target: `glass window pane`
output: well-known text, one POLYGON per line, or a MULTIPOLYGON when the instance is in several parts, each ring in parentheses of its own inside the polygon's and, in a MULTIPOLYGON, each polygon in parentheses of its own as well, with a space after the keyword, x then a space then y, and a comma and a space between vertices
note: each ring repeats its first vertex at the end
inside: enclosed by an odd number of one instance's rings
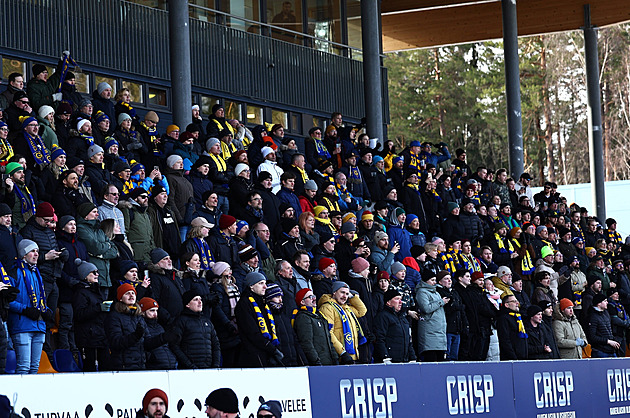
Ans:
POLYGON ((260 22, 260 13, 259 0, 230 0, 230 1, 221 1, 221 11, 233 15, 226 17, 226 25, 236 29, 258 34, 260 33, 260 26, 254 23, 242 20, 238 18, 243 18, 251 21, 260 22))
POLYGON ((206 115, 210 115, 211 113, 212 106, 218 103, 219 103, 219 99, 217 98, 202 95, 201 98, 201 113, 206 115))
POLYGON ((103 82, 103 81, 108 83, 112 88, 112 97, 114 97, 116 93, 116 79, 114 78, 99 75, 95 75, 94 86, 95 91, 99 83, 103 82))
POLYGON ((321 39, 319 40, 314 40, 314 48, 323 51, 338 54, 341 52, 339 48, 331 45, 325 41, 332 41, 338 43, 342 43, 341 22, 340 24, 341 13, 340 0, 307 0, 308 28, 308 34, 321 39))
POLYGON ((240 103, 226 100, 224 103, 225 117, 228 119, 235 119, 240 121, 242 119, 242 115, 240 103))
POLYGON ((301 115, 293 113, 291 115, 291 126, 290 128, 292 132, 296 132, 299 133, 302 131, 301 128, 301 115))
POLYGON ((78 92, 85 93, 90 93, 89 88, 90 75, 85 73, 79 72, 78 73, 75 68, 73 72, 75 75, 75 85, 77 89, 78 92))
MULTIPOLYGON (((131 95, 131 102, 138 103, 144 103, 143 90, 143 85, 138 83, 130 82, 132 81, 123 80, 122 83, 123 89, 128 89, 131 95)), ((119 98, 117 94, 116 101, 120 100, 120 96, 119 98)), ((122 88, 121 91, 122 93, 122 88)))
POLYGON ((281 30, 285 29, 297 32, 302 32, 302 2, 298 0, 291 1, 281 0, 267 0, 267 22, 277 27, 272 30, 272 37, 281 40, 292 43, 302 43, 302 37, 293 33, 281 30))
POLYGON ((313 126, 311 127, 319 127, 323 129, 325 126, 325 120, 318 117, 313 117, 313 126))
POLYGON ((288 114, 289 113, 278 110, 273 110, 272 108, 272 124, 279 124, 283 126, 284 128, 288 130, 288 114))
MULTIPOLYGON (((23 78, 26 73, 26 62, 15 59, 9 58, 2 58, 2 79, 7 80, 12 73, 18 73, 22 74, 23 78)), ((26 85, 26 80, 24 80, 24 81, 26 85)))
POLYGON ((247 123, 252 124, 260 125, 263 124, 263 108, 261 107, 253 106, 251 105, 247 105, 247 123))
POLYGON ((168 105, 167 100, 167 90, 155 87, 149 87, 149 103, 153 105, 166 106, 168 105))
POLYGON ((206 22, 216 23, 216 13, 206 9, 215 9, 215 0, 189 0, 189 17, 206 22))
MULTIPOLYGON (((361 13, 360 0, 346 0, 348 40, 348 45, 353 48, 362 49, 361 13)), ((360 60, 362 58, 361 54, 357 54, 356 51, 352 51, 352 58, 360 60)))

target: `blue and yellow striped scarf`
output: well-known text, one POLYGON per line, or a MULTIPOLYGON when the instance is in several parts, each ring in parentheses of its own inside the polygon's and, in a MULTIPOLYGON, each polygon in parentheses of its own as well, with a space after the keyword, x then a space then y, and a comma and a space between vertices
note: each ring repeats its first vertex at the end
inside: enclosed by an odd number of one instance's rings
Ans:
POLYGON ((271 341, 272 345, 277 346, 279 345, 279 341, 277 337, 274 318, 268 306, 265 303, 264 307, 266 311, 267 318, 269 319, 270 325, 271 330, 269 330, 260 308, 253 297, 249 296, 249 300, 252 304, 257 317, 257 321, 261 332, 263 336, 267 339, 271 341))
POLYGON ((509 315, 516 318, 518 324, 519 334, 519 338, 528 338, 528 336, 525 330, 525 328, 520 314, 515 312, 510 312, 509 315))

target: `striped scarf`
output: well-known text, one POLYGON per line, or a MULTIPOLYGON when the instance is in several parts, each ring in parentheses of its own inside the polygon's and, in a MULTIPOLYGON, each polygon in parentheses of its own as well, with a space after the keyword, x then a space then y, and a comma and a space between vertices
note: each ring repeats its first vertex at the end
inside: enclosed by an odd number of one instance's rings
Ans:
POLYGON ((94 140, 93 136, 88 135, 84 133, 80 133, 81 138, 86 141, 86 142, 89 148, 90 147, 94 145, 94 140))
POLYGON ((220 141, 222 158, 226 161, 234 154, 237 150, 234 144, 232 143, 228 144, 222 141, 220 141))
MULTIPOLYGON (((521 273, 524 275, 531 275, 535 272, 535 267, 530 256, 529 251, 525 250, 525 254, 522 258, 521 263, 521 273)), ((515 239, 510 239, 509 242, 514 246, 519 249, 521 248, 521 244, 515 239)))
POLYGON ((352 182, 353 183, 361 183, 362 181, 360 171, 358 167, 356 166, 350 166, 349 169, 349 175, 348 180, 352 182))
MULTIPOLYGON (((46 312, 47 309, 46 304, 46 297, 42 278, 40 273, 36 266, 32 267, 20 259, 18 268, 22 275, 22 277, 25 282, 30 300, 33 307, 37 309, 41 312, 46 312), (38 283, 32 283, 29 277, 26 273, 27 269, 31 270, 37 278, 38 283), (34 290, 36 285, 38 286, 38 291, 34 290), (39 300, 38 296, 39 293, 39 300)), ((3 268, 3 274, 6 274, 3 268)))
POLYGON ((515 312, 510 312, 509 315, 515 318, 518 324, 519 334, 519 338, 524 338, 524 339, 528 338, 528 336, 525 330, 525 328, 520 314, 515 312))
POLYGON ((327 160, 331 158, 331 156, 326 147, 320 139, 311 137, 313 139, 316 149, 317 153, 320 158, 320 160, 327 160))
POLYGON ((578 237, 585 241, 585 237, 583 232, 581 228, 578 224, 573 224, 572 222, 571 227, 572 237, 574 238, 578 237))
POLYGON ((622 238, 620 234, 616 231, 613 231, 608 229, 607 231, 606 229, 607 239, 608 237, 607 241, 611 241, 615 243, 621 244, 622 242, 622 238))
POLYGON ((149 139, 152 145, 152 151, 154 155, 160 155, 161 153, 158 148, 159 134, 156 127, 150 127, 152 128, 147 127, 147 126, 143 120, 140 124, 146 129, 148 133, 149 139))
POLYGON ((219 172, 224 172, 227 170, 227 166, 225 160, 219 156, 211 153, 209 155, 210 157, 215 163, 219 172))
POLYGON ((16 184, 14 190, 16 194, 20 200, 20 207, 22 215, 29 214, 29 217, 35 214, 36 210, 33 198, 31 193, 26 185, 23 186, 24 190, 16 184))
POLYGON ((6 161, 10 159, 14 156, 14 152, 12 147, 10 143, 9 142, 5 140, 0 138, 0 160, 5 161, 6 161))
POLYGON ((11 283, 9 277, 6 272, 2 264, 0 264, 0 272, 1 278, 0 282, 5 284, 7 285, 11 285, 11 283))
POLYGON ((204 270, 209 270, 211 269, 210 265, 213 261, 213 259, 210 248, 204 239, 198 238, 192 238, 197 247, 199 251, 199 255, 201 264, 201 268, 204 270))
POLYGON ((456 270, 456 269, 453 263, 453 260, 451 255, 447 253, 439 252, 438 255, 438 259, 441 263, 444 270, 449 271, 452 275, 456 270))
POLYGON ((462 254, 460 252, 460 258, 462 261, 462 268, 468 270, 471 274, 475 272, 482 272, 481 267, 478 261, 474 256, 462 254))
POLYGON ((265 303, 264 307, 266 311, 267 318, 269 319, 271 331, 269 329, 261 311, 261 310, 253 297, 249 296, 249 300, 252 304, 256 315, 258 324, 261 332, 263 336, 267 339, 271 341, 272 345, 277 346, 279 345, 279 341, 276 334, 275 321, 273 315, 268 307, 265 303))
POLYGON ((505 244, 503 238, 498 235, 498 233, 495 233, 494 236, 498 246, 499 250, 499 252, 504 254, 507 253, 511 254, 514 253, 514 248, 510 240, 507 240, 508 246, 506 250, 505 244))
MULTIPOLYGON (((315 306, 311 307, 305 306, 300 306, 300 308, 298 309, 294 309, 292 313, 291 322, 292 327, 294 327, 294 325, 295 319, 299 310, 302 310, 315 314, 317 313, 317 309, 315 306)), ((332 324, 328 323, 329 328, 329 332, 332 328, 332 324)))
POLYGON ((34 137, 30 136, 27 132, 24 132, 24 137, 28 144, 31 153, 37 165, 46 165, 51 163, 51 157, 50 153, 43 142, 41 136, 37 135, 34 137))
POLYGON ((334 301, 329 301, 328 303, 333 306, 339 315, 342 322, 342 328, 345 351, 352 356, 356 354, 355 346, 350 323, 350 318, 348 318, 348 314, 353 318, 356 325, 357 334, 359 338, 358 345, 366 344, 367 340, 363 334, 362 330, 357 318, 352 311, 346 312, 341 306, 334 301))

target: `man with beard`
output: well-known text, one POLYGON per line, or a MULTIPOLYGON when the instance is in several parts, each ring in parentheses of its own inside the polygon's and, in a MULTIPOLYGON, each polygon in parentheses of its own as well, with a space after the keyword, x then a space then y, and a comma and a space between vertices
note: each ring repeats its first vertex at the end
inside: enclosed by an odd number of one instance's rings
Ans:
POLYGON ((85 196, 79 193, 79 183, 78 176, 73 170, 66 170, 60 174, 59 181, 61 186, 52 197, 51 202, 55 210, 58 217, 69 215, 73 217, 77 217, 77 208, 83 203, 89 202, 85 197, 85 196))
POLYGON ((500 222, 506 225, 509 230, 515 227, 519 226, 517 221, 512 217, 512 208, 510 204, 503 202, 500 206, 500 211, 498 215, 500 222))
POLYGON ((400 250, 400 245, 395 242, 390 250, 389 239, 387 234, 381 231, 377 231, 374 236, 373 242, 370 246, 371 253, 369 257, 369 261, 377 266, 380 271, 387 271, 388 274, 391 274, 391 266, 394 261, 394 257, 400 250))
POLYGON ((27 167, 33 170, 38 174, 51 162, 51 156, 50 152, 46 147, 42 138, 39 134, 39 124, 36 118, 32 117, 20 117, 22 133, 14 142, 14 147, 15 153, 25 156, 27 167))
POLYGON ((14 195, 9 199, 9 206, 12 206, 13 222, 19 228, 25 227, 26 222, 35 214, 35 204, 37 200, 36 190, 31 191, 25 184, 25 178, 24 169, 22 165, 16 162, 11 162, 5 166, 5 173, 10 176, 7 182, 7 193, 14 195), (14 203, 10 203, 11 199, 14 203))
POLYGON ((145 395, 142 402, 142 410, 137 412, 136 418, 169 418, 166 414, 168 407, 168 398, 165 392, 159 389, 155 388, 148 391, 145 395))
POLYGON ((208 418, 236 418, 239 414, 239 406, 238 399, 234 391, 229 388, 221 388, 215 390, 209 394, 205 401, 206 410, 205 411, 208 418))
POLYGON ((488 246, 482 246, 479 260, 483 274, 493 274, 497 272, 498 268, 497 264, 493 260, 493 253, 492 249, 488 246))
POLYGON ((147 212, 151 221, 153 233, 154 242, 156 246, 164 249, 173 257, 178 257, 180 248, 180 233, 177 221, 173 212, 167 205, 168 196, 166 191, 160 184, 153 187, 147 212))
POLYGON ((151 283, 150 287, 153 293, 153 298, 159 303, 160 308, 159 318, 163 324, 168 324, 175 320, 181 313, 184 307, 182 297, 185 292, 185 288, 181 279, 179 272, 173 268, 173 264, 171 258, 167 252, 161 248, 154 248, 150 253, 150 263, 148 268, 150 273, 151 283))
POLYGON ((147 212, 148 204, 148 192, 140 187, 133 190, 129 193, 129 198, 125 201, 121 202, 120 206, 123 213, 125 228, 128 240, 131 245, 134 252, 134 261, 147 263, 151 261, 150 252, 155 246, 152 227, 150 218, 147 212))

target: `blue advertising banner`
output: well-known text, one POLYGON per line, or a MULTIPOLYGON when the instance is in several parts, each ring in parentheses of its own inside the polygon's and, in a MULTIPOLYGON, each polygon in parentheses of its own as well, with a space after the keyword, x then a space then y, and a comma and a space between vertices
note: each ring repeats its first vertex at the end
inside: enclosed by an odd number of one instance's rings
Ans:
POLYGON ((555 360, 553 361, 522 361, 513 363, 513 376, 515 399, 515 409, 518 417, 537 418, 575 418, 579 410, 581 416, 591 416, 592 404, 591 390, 593 385, 588 365, 583 361, 555 360))
POLYGON ((512 363, 465 363, 436 363, 422 364, 420 370, 420 377, 422 382, 422 390, 417 393, 422 399, 423 411, 431 411, 430 417, 446 417, 470 415, 489 417, 515 417, 514 408, 514 395, 512 381, 512 363))
POLYGON ((393 418, 398 417, 405 418, 417 416, 421 404, 419 395, 421 386, 420 373, 421 365, 417 364, 393 365, 366 365, 315 367, 309 367, 309 381, 311 393, 312 417, 317 418, 360 418, 364 417, 393 418))
POLYGON ((590 368, 591 384, 594 402, 592 406, 593 410, 593 416, 600 417, 611 417, 613 416, 630 417, 630 362, 626 359, 591 359, 588 364, 590 368))

